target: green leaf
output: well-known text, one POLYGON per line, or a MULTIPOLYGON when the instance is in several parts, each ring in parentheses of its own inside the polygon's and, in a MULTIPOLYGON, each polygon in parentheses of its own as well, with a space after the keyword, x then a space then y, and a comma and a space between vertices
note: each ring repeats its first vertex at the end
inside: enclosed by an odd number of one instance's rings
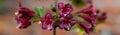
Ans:
POLYGON ((29 20, 33 23, 36 19, 36 18, 33 17, 29 20))
POLYGON ((82 22, 86 22, 86 20, 81 17, 77 16, 74 17, 74 18, 82 22))
POLYGON ((43 17, 44 16, 46 12, 44 11, 43 7, 36 7, 35 9, 37 13, 40 17, 43 17))

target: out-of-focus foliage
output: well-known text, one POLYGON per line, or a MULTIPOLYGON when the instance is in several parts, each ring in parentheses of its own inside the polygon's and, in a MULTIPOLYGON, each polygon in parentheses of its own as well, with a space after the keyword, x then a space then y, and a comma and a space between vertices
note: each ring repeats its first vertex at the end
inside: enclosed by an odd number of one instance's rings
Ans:
POLYGON ((76 24, 70 29, 72 30, 76 30, 78 33, 78 35, 84 35, 85 32, 84 29, 77 24, 76 24))
POLYGON ((78 7, 82 7, 86 5, 85 1, 83 0, 70 0, 74 6, 78 7))
POLYGON ((0 0, 0 8, 3 6, 4 0, 0 0))
POLYGON ((5 12, 9 12, 7 8, 6 8, 4 4, 5 0, 0 0, 0 15, 3 15, 7 13, 5 12))

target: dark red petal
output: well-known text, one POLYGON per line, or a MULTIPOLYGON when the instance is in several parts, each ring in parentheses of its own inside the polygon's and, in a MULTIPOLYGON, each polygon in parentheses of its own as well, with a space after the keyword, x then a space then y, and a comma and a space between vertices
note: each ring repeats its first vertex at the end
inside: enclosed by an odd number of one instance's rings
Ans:
POLYGON ((47 20, 43 21, 41 21, 42 23, 42 28, 46 30, 52 30, 53 28, 54 23, 55 25, 55 21, 50 19, 49 22, 47 20))
POLYGON ((93 25, 97 23, 98 19, 97 21, 97 16, 95 15, 79 15, 79 17, 81 17, 93 25))
POLYGON ((45 30, 47 29, 47 24, 44 22, 42 22, 42 29, 46 29, 45 30))
POLYGON ((61 23, 59 26, 60 29, 63 29, 64 27, 64 23, 61 23))
POLYGON ((17 28, 22 29, 26 28, 31 25, 31 23, 28 19, 24 18, 21 18, 17 19, 18 24, 17 28))
POLYGON ((70 22, 71 26, 72 26, 79 21, 75 20, 71 20, 70 22))
POLYGON ((54 12, 56 12, 56 8, 54 6, 51 10, 54 12))
POLYGON ((65 17, 65 18, 70 19, 74 18, 73 17, 72 14, 67 14, 65 17))
POLYGON ((105 12, 101 14, 98 18, 98 20, 105 20, 107 17, 105 12))
POLYGON ((62 22, 66 19, 63 17, 62 17, 60 18, 60 22, 62 22))
POLYGON ((68 12, 72 12, 73 10, 72 6, 70 4, 66 4, 65 7, 66 9, 67 7, 68 12))
POLYGON ((18 11, 20 15, 21 13, 21 16, 27 18, 27 19, 31 19, 31 17, 35 16, 35 13, 31 10, 28 9, 28 8, 24 8, 18 11))
POLYGON ((86 32, 87 33, 91 33, 89 32, 93 30, 93 29, 92 25, 84 22, 80 22, 79 24, 86 32))
POLYGON ((53 15, 49 13, 48 12, 45 16, 45 18, 53 19, 53 15))
POLYGON ((47 30, 50 30, 50 32, 53 28, 53 26, 54 25, 51 24, 47 25, 47 30))
POLYGON ((77 12, 77 14, 82 14, 80 13, 91 15, 97 15, 99 12, 99 10, 95 9, 97 8, 92 5, 89 5, 89 6, 77 12))
MULTIPOLYGON (((57 7, 61 10, 59 10, 59 13, 68 14, 73 11, 73 10, 72 6, 70 4, 65 4, 65 5, 61 3, 61 8, 60 8, 60 5, 57 7)), ((59 3, 58 3, 59 4, 59 3)))
POLYGON ((42 28, 46 30, 52 30, 54 25, 56 24, 54 23, 56 23, 54 19, 53 20, 54 16, 52 14, 48 13, 43 17, 42 16, 40 20, 42 23, 42 28))
POLYGON ((68 8, 72 8, 72 6, 68 3, 69 4, 65 4, 65 7, 68 8))
POLYGON ((64 29, 67 31, 69 31, 71 27, 70 23, 66 24, 64 24, 64 29))
POLYGON ((16 13, 15 11, 16 15, 15 13, 15 18, 18 24, 17 28, 22 29, 26 28, 31 25, 30 19, 34 16, 35 16, 35 13, 31 10, 28 8, 22 6, 20 2, 19 4, 19 9, 16 13))
POLYGON ((61 3, 58 3, 57 7, 58 5, 58 9, 59 7, 60 9, 64 7, 64 3, 63 2, 59 2, 61 3))

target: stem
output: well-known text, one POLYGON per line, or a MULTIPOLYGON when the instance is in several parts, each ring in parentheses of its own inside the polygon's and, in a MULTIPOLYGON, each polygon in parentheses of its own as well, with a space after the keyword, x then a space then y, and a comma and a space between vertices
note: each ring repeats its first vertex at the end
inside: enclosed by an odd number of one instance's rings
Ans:
POLYGON ((56 35, 56 26, 55 26, 53 31, 53 35, 56 35))
MULTIPOLYGON (((57 27, 57 23, 54 25, 53 35, 56 35, 56 27, 57 27)), ((55 1, 55 9, 57 8, 57 2, 58 0, 54 0, 55 1)), ((56 11, 56 10, 55 10, 56 11)), ((57 13, 56 13, 57 14, 57 13)))

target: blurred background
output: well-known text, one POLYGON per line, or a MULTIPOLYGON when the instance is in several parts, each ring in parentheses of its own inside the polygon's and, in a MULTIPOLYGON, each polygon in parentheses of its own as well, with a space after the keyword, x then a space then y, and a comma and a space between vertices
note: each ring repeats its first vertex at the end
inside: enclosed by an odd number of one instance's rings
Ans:
MULTIPOLYGON (((36 23, 32 24, 31 26, 26 29, 21 30, 17 29, 16 28, 17 24, 14 17, 15 17, 14 12, 16 12, 18 7, 17 0, 0 0, 0 35, 53 35, 52 32, 52 31, 43 30, 41 29, 41 25, 40 25, 36 23)), ((92 0, 94 1, 94 5, 99 9, 104 12, 107 12, 107 19, 105 23, 100 24, 97 26, 96 27, 96 31, 91 32, 90 35, 120 35, 120 0, 92 0)), ((54 3, 54 1, 52 0, 20 0, 22 1, 22 5, 31 9, 34 10, 34 8, 40 6, 44 6, 45 9, 48 13, 50 10, 50 5, 54 3)), ((75 30, 68 31, 57 29, 57 35, 78 35, 78 32, 75 30)), ((58 0, 58 2, 70 3, 70 1, 66 0, 58 0)), ((74 7, 74 11, 77 11, 78 10, 77 7, 73 6, 74 7)))

